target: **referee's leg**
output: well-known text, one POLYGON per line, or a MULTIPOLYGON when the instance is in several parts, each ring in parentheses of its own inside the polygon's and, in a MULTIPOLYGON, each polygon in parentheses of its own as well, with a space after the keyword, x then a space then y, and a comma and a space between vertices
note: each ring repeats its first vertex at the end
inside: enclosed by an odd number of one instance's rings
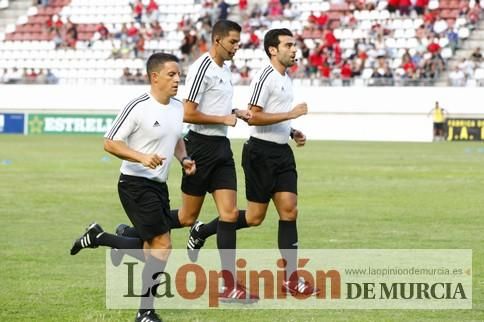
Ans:
POLYGON ((236 190, 226 189, 213 190, 212 194, 219 214, 219 219, 217 229, 217 247, 221 253, 222 275, 226 288, 231 290, 236 286, 235 279, 235 260, 236 238, 236 223, 238 216, 238 210, 236 206, 236 190))
POLYGON ((161 276, 165 269, 168 258, 171 252, 172 247, 170 233, 168 232, 154 237, 148 241, 144 241, 145 265, 142 272, 142 290, 141 294, 147 294, 147 296, 142 296, 140 299, 140 308, 137 316, 137 320, 147 314, 154 314, 154 299, 155 297, 154 290, 156 290, 155 285, 159 284, 161 276))

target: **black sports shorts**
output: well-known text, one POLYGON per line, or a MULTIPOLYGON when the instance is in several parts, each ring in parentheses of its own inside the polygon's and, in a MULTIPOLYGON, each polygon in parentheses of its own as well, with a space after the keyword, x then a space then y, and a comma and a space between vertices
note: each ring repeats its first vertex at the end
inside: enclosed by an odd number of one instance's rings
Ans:
POLYGON ((291 148, 288 144, 280 144, 251 137, 244 145, 242 153, 242 164, 245 175, 246 197, 249 201, 261 203, 268 203, 275 192, 292 192, 297 194, 297 171, 293 152, 291 148))
POLYGON ((118 191, 121 202, 125 211, 141 238, 145 241, 150 241, 153 237, 164 234, 170 230, 170 226, 168 221, 168 217, 170 213, 169 195, 166 183, 157 182, 146 178, 121 174, 118 183, 118 191))
POLYGON ((184 193, 195 196, 204 196, 207 192, 211 193, 216 190, 226 189, 233 190, 237 190, 237 185, 235 165, 229 139, 224 136, 209 136, 190 131, 184 139, 188 155, 196 162, 197 171, 194 175, 188 176, 183 176, 182 181, 181 188, 184 193))

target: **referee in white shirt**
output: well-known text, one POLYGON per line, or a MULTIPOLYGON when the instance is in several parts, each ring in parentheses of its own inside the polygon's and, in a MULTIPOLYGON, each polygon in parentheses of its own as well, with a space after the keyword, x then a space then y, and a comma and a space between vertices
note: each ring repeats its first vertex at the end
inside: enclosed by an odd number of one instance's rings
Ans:
MULTIPOLYGON (((236 205, 236 193, 237 187, 235 166, 230 143, 227 137, 227 126, 235 126, 237 118, 247 119, 251 114, 246 110, 233 110, 232 104, 233 90, 230 67, 224 62, 232 60, 239 47, 241 27, 235 22, 228 20, 220 20, 214 24, 211 37, 212 45, 209 51, 197 59, 189 68, 185 84, 186 92, 184 96, 185 122, 190 123, 190 129, 185 139, 188 154, 197 161, 197 173, 191 177, 185 176, 182 180, 182 206, 179 210, 180 223, 193 225, 190 231, 197 231, 200 227, 199 223, 193 224, 198 217, 205 198, 206 193, 211 193, 216 204, 220 219, 214 224, 218 232, 217 237, 217 247, 221 250, 222 270, 225 288, 219 297, 219 301, 251 302, 258 299, 247 293, 244 287, 234 281, 235 264, 236 232, 238 213, 236 205)), ((203 240, 189 238, 187 247, 191 259, 203 244, 203 240)))
MULTIPOLYGON (((297 206, 297 174, 296 165, 292 149, 288 144, 289 138, 293 138, 298 146, 303 146, 306 141, 305 135, 300 131, 291 128, 291 120, 307 114, 307 106, 305 102, 292 107, 294 95, 291 80, 286 71, 296 62, 296 43, 292 34, 288 29, 272 29, 267 32, 264 38, 264 49, 271 62, 255 75, 250 86, 250 99, 248 105, 252 116, 248 121, 251 126, 251 138, 244 144, 242 156, 242 165, 245 173, 246 197, 248 201, 247 210, 239 212, 237 229, 260 225, 265 218, 270 200, 272 199, 279 215, 278 244, 281 254, 286 260, 286 277, 283 286, 283 290, 294 295, 310 295, 320 292, 294 274, 297 268, 297 252, 298 238, 296 222, 298 213, 297 206)), ((192 231, 193 237, 203 240, 218 232, 213 230, 215 219, 198 232, 192 231)))
MULTIPOLYGON (((131 101, 118 115, 111 128, 106 132, 104 146, 105 150, 123 160, 118 185, 119 197, 126 213, 141 238, 135 238, 108 234, 96 223, 89 226, 86 233, 76 240, 70 254, 75 255, 82 249, 88 247, 108 246, 113 248, 130 250, 143 249, 145 264, 142 274, 142 295, 157 282, 152 278, 155 274, 163 271, 171 249, 170 228, 169 218, 170 214, 169 196, 166 182, 173 155, 181 162, 186 175, 193 175, 196 171, 195 162, 188 158, 182 137, 183 109, 182 103, 174 98, 177 92, 180 79, 180 71, 177 58, 171 54, 155 53, 147 60, 147 72, 151 87, 150 91, 131 101)), ((154 310, 154 296, 141 297, 140 309, 134 321, 153 322, 161 321, 154 310)))

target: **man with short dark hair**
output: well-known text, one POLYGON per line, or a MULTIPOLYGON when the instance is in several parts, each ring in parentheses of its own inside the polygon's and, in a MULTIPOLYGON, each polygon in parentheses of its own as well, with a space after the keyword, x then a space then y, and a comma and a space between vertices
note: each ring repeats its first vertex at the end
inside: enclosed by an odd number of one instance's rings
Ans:
MULTIPOLYGON (((172 210, 170 214, 172 229, 192 225, 190 232, 199 229, 195 223, 200 213, 207 192, 212 194, 219 213, 219 220, 214 224, 217 235, 217 245, 221 254, 222 275, 225 286, 219 296, 219 301, 226 302, 253 303, 259 298, 250 294, 244 287, 235 281, 235 271, 236 227, 242 225, 236 221, 239 217, 236 205, 236 193, 237 187, 235 165, 229 139, 227 137, 227 126, 235 126, 237 118, 247 120, 250 116, 250 111, 232 109, 233 88, 230 67, 224 62, 232 59, 239 47, 241 27, 237 23, 227 20, 219 20, 212 28, 212 45, 209 51, 198 58, 189 68, 186 79, 184 98, 184 121, 190 124, 190 130, 184 138, 188 155, 197 161, 197 173, 192 176, 184 176, 182 180, 182 206, 177 210, 172 210)), ((187 245, 189 256, 193 256, 192 251, 198 252, 204 241, 196 238, 189 238, 187 245)), ((132 228, 122 229, 122 234, 126 236, 136 235, 132 228)))
MULTIPOLYGON (((288 29, 272 29, 267 32, 264 38, 264 49, 271 62, 257 74, 252 81, 248 106, 251 112, 251 116, 248 122, 251 126, 251 138, 244 144, 242 156, 242 164, 245 174, 246 196, 248 203, 246 211, 240 210, 237 222, 237 229, 260 225, 265 218, 271 198, 279 214, 278 245, 282 256, 286 261, 286 275, 282 290, 295 295, 301 294, 306 295, 316 294, 320 291, 297 276, 297 258, 298 238, 296 222, 298 213, 297 204, 297 175, 296 166, 292 150, 288 143, 289 137, 293 138, 298 146, 303 146, 306 141, 306 137, 301 131, 291 128, 290 120, 297 118, 308 113, 306 103, 301 103, 292 107, 293 97, 292 82, 286 71, 296 62, 296 43, 292 34, 288 29)), ((203 241, 211 235, 217 233, 216 219, 206 225, 199 222, 194 226, 198 229, 192 229, 190 238, 203 241)), ((196 260, 197 256, 192 256, 192 260, 196 260)))
POLYGON ((84 248, 95 248, 99 246, 107 246, 118 249, 139 251, 133 256, 145 261, 142 276, 142 295, 148 292, 148 296, 142 296, 140 306, 135 321, 152 322, 161 321, 154 309, 154 296, 149 291, 157 282, 157 278, 164 269, 171 250, 170 228, 170 210, 168 189, 166 183, 171 162, 174 156, 181 162, 184 172, 188 177, 196 172, 195 162, 188 158, 182 137, 183 117, 183 104, 175 98, 180 80, 180 71, 177 58, 171 54, 155 53, 147 60, 147 73, 150 84, 150 92, 144 94, 131 101, 119 114, 105 135, 104 146, 105 150, 123 160, 118 185, 119 196, 124 210, 141 238, 120 236, 107 233, 96 223, 91 224, 83 235, 74 242, 70 255, 74 255, 84 248))

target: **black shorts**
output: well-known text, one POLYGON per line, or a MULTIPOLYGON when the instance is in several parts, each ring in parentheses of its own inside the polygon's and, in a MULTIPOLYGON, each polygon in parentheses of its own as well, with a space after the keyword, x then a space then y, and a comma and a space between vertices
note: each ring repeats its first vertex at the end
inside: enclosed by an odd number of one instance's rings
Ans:
POLYGON ((168 219, 170 212, 169 195, 166 183, 162 183, 150 180, 145 178, 121 174, 118 183, 118 191, 121 202, 126 213, 142 239, 149 242, 153 237, 164 234, 170 230, 168 219))
POLYGON ((292 192, 297 194, 297 173, 295 161, 292 149, 288 144, 279 144, 251 137, 244 145, 242 155, 242 165, 245 173, 246 195, 247 200, 260 203, 268 203, 275 192, 292 192))
POLYGON ((188 176, 183 176, 181 189, 184 193, 195 196, 204 196, 207 192, 211 193, 216 190, 224 189, 237 190, 237 185, 234 159, 229 140, 225 137, 219 136, 209 136, 190 131, 184 139, 188 155, 196 162, 197 171, 194 175, 188 176))
POLYGON ((437 130, 443 130, 444 128, 444 123, 438 122, 434 122, 434 129, 437 130))

